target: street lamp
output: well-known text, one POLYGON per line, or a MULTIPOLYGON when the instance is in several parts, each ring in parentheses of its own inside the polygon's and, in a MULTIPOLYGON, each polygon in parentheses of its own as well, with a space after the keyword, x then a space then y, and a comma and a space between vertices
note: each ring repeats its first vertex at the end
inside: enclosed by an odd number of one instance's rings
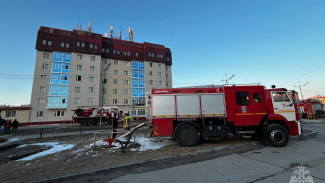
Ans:
POLYGON ((295 87, 299 87, 301 93, 302 99, 303 101, 303 96, 302 92, 301 87, 305 86, 310 83, 308 82, 307 81, 304 85, 300 85, 300 82, 298 80, 298 86, 293 86, 295 87))
POLYGON ((228 86, 228 81, 232 79, 235 75, 234 73, 230 78, 227 78, 227 73, 225 73, 226 77, 226 79, 221 81, 225 81, 227 86, 228 86))
POLYGON ((103 106, 104 92, 104 88, 105 80, 106 72, 109 68, 111 64, 112 63, 108 63, 108 65, 104 68, 102 73, 103 75, 102 85, 101 100, 100 105, 101 103, 101 109, 100 122, 100 126, 102 126, 103 110, 103 106))

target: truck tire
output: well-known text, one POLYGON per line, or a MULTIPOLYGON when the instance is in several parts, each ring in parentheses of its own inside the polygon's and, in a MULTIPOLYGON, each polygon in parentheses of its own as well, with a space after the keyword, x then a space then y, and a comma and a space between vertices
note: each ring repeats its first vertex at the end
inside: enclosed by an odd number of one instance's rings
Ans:
POLYGON ((88 122, 88 124, 93 126, 97 124, 96 123, 95 119, 89 119, 88 122))
POLYGON ((108 125, 112 125, 112 117, 109 117, 107 120, 108 125))
POLYGON ((276 147, 281 147, 285 146, 288 142, 289 140, 289 133, 287 129, 283 126, 278 124, 271 124, 267 126, 266 134, 267 140, 270 145, 276 147))
POLYGON ((180 146, 183 146, 188 147, 197 145, 200 139, 200 134, 196 127, 195 127, 192 125, 188 124, 184 124, 177 128, 176 134, 176 138, 177 142, 180 146))
POLYGON ((75 114, 79 117, 81 117, 83 113, 83 109, 79 108, 77 110, 76 108, 75 114))
POLYGON ((84 126, 87 125, 87 120, 86 119, 82 119, 79 121, 80 125, 84 126))

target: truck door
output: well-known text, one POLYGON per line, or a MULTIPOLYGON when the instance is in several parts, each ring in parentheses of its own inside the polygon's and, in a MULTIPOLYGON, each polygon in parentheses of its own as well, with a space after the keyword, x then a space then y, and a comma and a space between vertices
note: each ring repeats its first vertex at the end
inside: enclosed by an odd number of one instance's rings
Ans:
POLYGON ((254 110, 254 125, 259 125, 259 123, 262 119, 267 113, 266 105, 265 101, 264 90, 262 89, 252 89, 251 92, 253 97, 252 104, 251 104, 254 110))
POLYGON ((279 114, 283 116, 288 120, 286 121, 295 121, 296 119, 295 110, 294 105, 287 93, 283 91, 274 91, 270 94, 272 94, 272 99, 274 111, 275 114, 279 114))
POLYGON ((260 121, 266 113, 266 109, 265 105, 263 88, 247 88, 249 87, 241 88, 232 88, 230 87, 225 89, 226 106, 227 110, 228 120, 234 122, 235 126, 254 126, 258 125, 260 121))

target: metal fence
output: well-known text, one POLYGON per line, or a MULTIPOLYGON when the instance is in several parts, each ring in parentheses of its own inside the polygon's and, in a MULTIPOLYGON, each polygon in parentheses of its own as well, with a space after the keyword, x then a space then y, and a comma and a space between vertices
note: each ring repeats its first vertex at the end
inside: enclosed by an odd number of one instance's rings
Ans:
POLYGON ((45 138, 54 137, 69 136, 78 135, 89 134, 93 134, 97 131, 109 130, 111 126, 105 125, 107 126, 83 126, 77 125, 79 126, 73 126, 57 127, 45 128, 25 129, 18 129, 16 134, 11 134, 11 138, 29 139, 45 138))

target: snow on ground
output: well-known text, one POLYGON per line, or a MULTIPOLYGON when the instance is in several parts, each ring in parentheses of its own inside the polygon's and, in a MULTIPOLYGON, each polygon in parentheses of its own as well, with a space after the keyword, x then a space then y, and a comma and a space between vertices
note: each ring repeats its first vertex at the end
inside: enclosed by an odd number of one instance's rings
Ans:
POLYGON ((28 144, 31 145, 44 145, 51 146, 53 147, 49 149, 26 157, 21 159, 15 161, 25 161, 35 159, 35 158, 47 155, 66 150, 73 148, 75 146, 72 144, 59 144, 59 142, 48 142, 44 143, 40 143, 28 144))
POLYGON ((300 122, 308 122, 306 123, 311 122, 322 122, 322 120, 311 120, 305 119, 301 119, 300 122))
POLYGON ((12 138, 10 139, 6 140, 8 141, 18 141, 20 139, 18 138, 12 138))
POLYGON ((150 138, 150 139, 143 137, 137 137, 135 141, 142 146, 139 149, 139 151, 144 151, 160 149, 161 148, 168 145, 174 144, 174 141, 172 141, 168 139, 159 139, 159 140, 154 138, 150 138))

